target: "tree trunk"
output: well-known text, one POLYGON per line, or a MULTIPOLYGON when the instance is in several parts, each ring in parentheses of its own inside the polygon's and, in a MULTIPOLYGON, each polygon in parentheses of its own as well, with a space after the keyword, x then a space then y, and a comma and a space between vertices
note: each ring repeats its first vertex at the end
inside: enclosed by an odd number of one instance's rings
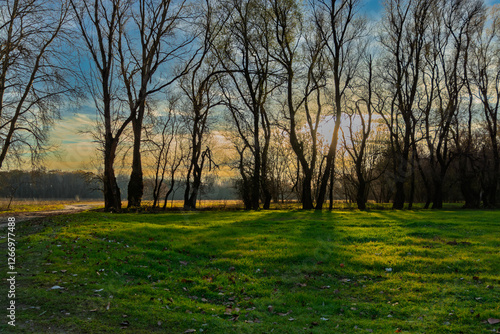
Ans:
POLYGON ((366 188, 367 186, 365 180, 361 178, 361 179, 358 180, 359 182, 357 190, 356 200, 358 209, 361 210, 366 210, 366 188))
POLYGON ((195 163, 193 170, 193 182, 186 187, 186 191, 184 199, 184 209, 189 210, 195 210, 200 189, 201 185, 201 168, 195 163))
POLYGON ((104 166, 104 172, 103 185, 105 206, 105 210, 108 211, 121 212, 121 197, 120 190, 117 184, 113 166, 115 157, 116 149, 117 144, 115 139, 108 133, 105 139, 104 166))
POLYGON ((459 164, 460 186, 461 191, 465 201, 463 208, 470 209, 476 209, 480 208, 481 199, 480 198, 480 190, 473 185, 474 181, 477 176, 475 171, 469 172, 469 157, 465 154, 460 157, 459 164))
POLYGON ((497 201, 496 197, 499 179, 500 169, 500 158, 498 152, 498 146, 496 142, 493 145, 493 156, 494 160, 493 165, 493 175, 489 189, 489 199, 490 207, 495 208, 497 205, 497 201))
POLYGON ((431 200, 431 192, 430 188, 428 189, 426 189, 427 198, 426 202, 424 206, 424 209, 428 209, 429 208, 432 201, 431 200))
POLYGON ((395 192, 393 204, 393 209, 401 210, 404 209, 405 197, 405 191, 404 187, 407 173, 408 163, 409 150, 408 149, 409 145, 405 145, 405 148, 398 159, 399 159, 399 163, 397 167, 396 173, 395 192))
POLYGON ((263 209, 267 210, 270 209, 270 205, 272 198, 271 192, 266 188, 264 188, 263 191, 264 201, 263 205, 263 209))
POLYGON ((330 178, 329 196, 329 211, 332 211, 333 209, 333 198, 334 180, 334 168, 331 169, 330 178))
POLYGON ((171 186, 167 192, 164 198, 163 209, 163 210, 167 210, 166 209, 168 198, 173 191, 174 186, 174 182, 175 182, 172 178, 171 185, 171 186))
POLYGON ((393 209, 395 209, 400 210, 404 208, 405 198, 404 186, 404 182, 402 181, 396 181, 395 187, 396 189, 395 195, 393 203, 393 209))
POLYGON ((302 205, 304 210, 309 210, 314 208, 313 204, 312 191, 312 170, 304 170, 304 178, 302 184, 302 205))
MULTIPOLYGON (((408 209, 411 210, 413 206, 415 193, 415 165, 416 153, 414 149, 412 153, 411 170, 410 190, 410 192, 408 202, 408 209)), ((414 141, 413 137, 411 141, 414 141)))
POLYGON ((254 168, 251 183, 251 210, 258 210, 260 201, 260 193, 261 171, 261 157, 259 135, 259 128, 260 130, 259 121, 259 117, 260 115, 258 111, 254 111, 254 129, 253 127, 254 135, 254 168))
POLYGON ((435 178, 433 183, 434 187, 434 192, 432 209, 442 209, 443 205, 443 182, 442 178, 438 176, 438 177, 435 178))
POLYGON ((142 165, 141 160, 141 146, 142 124, 142 117, 137 118, 132 121, 134 135, 133 152, 132 170, 128 186, 128 207, 139 207, 141 204, 143 193, 144 186, 143 179, 142 165))
POLYGON ((340 99, 337 103, 337 110, 335 122, 334 131, 332 137, 332 141, 328 152, 326 165, 325 170, 322 176, 315 209, 318 210, 322 210, 325 199, 328 183, 331 176, 332 170, 334 167, 339 133, 341 118, 341 112, 340 99))

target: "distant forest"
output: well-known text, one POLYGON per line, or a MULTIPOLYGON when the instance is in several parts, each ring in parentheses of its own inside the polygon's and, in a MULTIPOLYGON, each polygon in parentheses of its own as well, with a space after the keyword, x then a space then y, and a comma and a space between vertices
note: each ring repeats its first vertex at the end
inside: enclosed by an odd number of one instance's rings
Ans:
MULTIPOLYGON (((44 170, 26 171, 15 170, 6 172, 0 172, 0 199, 47 199, 102 200, 103 196, 102 189, 102 182, 94 173, 83 171, 76 171, 70 172, 55 170, 48 171, 44 170)), ((237 200, 243 197, 242 190, 237 179, 227 179, 220 180, 211 179, 204 183, 199 195, 199 200, 237 200)), ((392 195, 390 183, 383 179, 373 184, 368 201, 380 203, 389 202, 392 195)), ((348 178, 343 178, 337 183, 334 200, 354 203, 356 199, 356 189, 348 178)), ((298 195, 291 185, 287 187, 273 187, 273 194, 274 202, 294 201, 298 199, 298 195)), ((168 192, 168 201, 175 200, 182 200, 185 189, 185 180, 176 180, 177 187, 170 192, 166 189, 161 192, 159 202, 163 203, 168 192)), ((459 202, 464 200, 460 188, 460 182, 451 182, 446 185, 445 198, 446 202, 459 202)), ((147 178, 145 184, 145 200, 154 200, 154 178, 147 178)), ((129 178, 125 175, 117 175, 117 183, 124 191, 123 196, 127 196, 127 185, 129 178)), ((422 185, 415 190, 415 200, 419 202, 426 202, 426 190, 422 185)))
MULTIPOLYGON (((92 173, 83 171, 68 172, 55 170, 51 171, 37 170, 31 172, 18 170, 4 172, 0 172, 0 198, 11 199, 9 198, 22 199, 64 199, 87 200, 91 199, 102 200, 103 196, 102 191, 102 183, 96 175, 92 173)), ((232 180, 227 181, 207 182, 206 186, 201 190, 200 199, 211 200, 226 200, 237 199, 237 195, 232 180)), ((145 200, 153 200, 153 180, 146 179, 145 196, 145 200)), ((184 188, 178 187, 169 194, 168 200, 179 200, 183 199, 184 188)), ((117 175, 117 181, 119 185, 124 191, 124 196, 127 196, 127 191, 128 176, 122 175, 117 175)), ((184 183, 179 180, 176 184, 183 185, 184 183)), ((162 193, 163 200, 167 193, 162 193)))

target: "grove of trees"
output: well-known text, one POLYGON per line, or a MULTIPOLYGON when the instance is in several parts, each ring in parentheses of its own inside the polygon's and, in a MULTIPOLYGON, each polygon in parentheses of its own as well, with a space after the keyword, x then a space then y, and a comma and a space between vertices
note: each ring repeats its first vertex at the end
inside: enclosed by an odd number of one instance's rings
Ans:
POLYGON ((41 157, 48 142, 47 129, 66 105, 92 103, 96 111, 96 125, 92 132, 100 151, 100 175, 106 210, 120 212, 122 197, 115 170, 119 159, 130 171, 127 192, 129 208, 141 206, 146 180, 151 183, 153 207, 166 207, 167 199, 178 189, 183 189, 184 209, 195 210, 201 192, 211 184, 221 169, 229 169, 245 209, 269 208, 272 201, 299 200, 303 208, 320 210, 342 197, 364 210, 368 201, 393 202, 393 209, 411 208, 416 201, 439 210, 445 200, 464 201, 467 208, 497 207, 500 175, 500 151, 498 115, 500 99, 500 6, 487 6, 483 0, 385 0, 378 22, 366 16, 362 0, 27 0, 1 0, 0 17, 0 168, 12 168, 28 158, 34 162, 41 157))

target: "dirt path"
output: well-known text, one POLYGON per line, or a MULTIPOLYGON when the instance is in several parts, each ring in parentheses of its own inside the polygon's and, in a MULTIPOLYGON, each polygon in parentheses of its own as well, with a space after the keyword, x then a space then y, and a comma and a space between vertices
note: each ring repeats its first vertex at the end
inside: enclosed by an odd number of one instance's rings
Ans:
POLYGON ((7 226, 7 217, 16 217, 16 223, 41 218, 57 215, 68 214, 76 213, 92 209, 98 206, 97 204, 72 204, 70 205, 66 205, 63 209, 57 210, 38 211, 32 212, 20 212, 6 213, 0 214, 0 228, 7 226))

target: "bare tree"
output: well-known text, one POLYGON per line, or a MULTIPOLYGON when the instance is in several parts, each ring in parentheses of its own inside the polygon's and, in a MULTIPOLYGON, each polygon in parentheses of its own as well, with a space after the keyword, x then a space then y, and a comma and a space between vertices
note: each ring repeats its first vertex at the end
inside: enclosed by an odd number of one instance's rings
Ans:
POLYGON ((222 7, 223 12, 230 14, 226 27, 225 36, 217 45, 218 55, 227 75, 224 80, 219 80, 225 103, 240 139, 237 149, 239 156, 239 170, 243 181, 246 209, 258 209, 260 205, 260 195, 263 194, 264 208, 268 208, 271 201, 271 194, 268 188, 267 178, 268 156, 271 134, 271 122, 267 108, 271 92, 276 87, 272 81, 272 63, 270 55, 270 34, 272 34, 269 18, 269 7, 267 2, 259 0, 228 0, 223 2, 222 7))
POLYGON ((75 92, 75 87, 68 82, 69 71, 64 67, 62 45, 67 32, 65 25, 68 19, 68 4, 63 1, 39 1, 3 0, 0 4, 0 169, 8 160, 21 159, 23 154, 29 152, 34 163, 47 142, 48 129, 54 118, 58 116, 58 107, 75 92))
POLYGON ((132 121, 132 117, 123 112, 123 107, 120 103, 117 91, 120 87, 117 84, 117 72, 115 55, 118 51, 117 41, 120 37, 129 3, 128 1, 116 0, 107 1, 101 0, 71 0, 77 26, 83 40, 83 47, 90 56, 90 65, 86 83, 90 93, 94 100, 97 110, 99 123, 103 125, 103 129, 98 131, 97 136, 103 147, 104 165, 103 185, 105 205, 105 209, 111 211, 121 211, 121 195, 116 179, 114 165, 119 141, 128 124, 132 121))
POLYGON ((366 76, 360 79, 361 82, 357 88, 356 93, 359 97, 352 107, 347 107, 353 111, 348 114, 349 122, 347 129, 348 131, 348 136, 342 131, 342 145, 353 165, 354 175, 350 176, 351 181, 355 186, 355 199, 359 210, 365 210, 371 183, 379 178, 386 169, 377 170, 374 168, 379 162, 379 158, 382 154, 383 145, 380 141, 376 141, 372 131, 378 125, 373 122, 373 116, 385 108, 385 98, 378 95, 375 89, 377 83, 374 78, 373 67, 373 57, 369 56, 366 60, 366 67, 363 67, 366 76))
POLYGON ((173 191, 175 184, 177 171, 187 156, 186 152, 182 153, 183 136, 184 134, 182 128, 184 125, 179 114, 176 110, 178 106, 180 99, 175 96, 168 101, 168 111, 159 115, 150 115, 150 121, 148 122, 153 128, 145 132, 146 139, 145 143, 146 149, 153 162, 152 166, 154 171, 153 182, 153 208, 159 207, 162 194, 165 199, 164 204, 165 209, 167 200, 173 191))
POLYGON ((381 43, 386 55, 385 61, 387 88, 389 92, 391 101, 388 112, 381 113, 390 133, 391 147, 393 151, 393 169, 395 185, 393 208, 398 209, 403 209, 405 201, 405 184, 408 174, 409 161, 412 144, 411 138, 415 130, 414 121, 416 117, 413 113, 416 108, 417 90, 421 82, 423 61, 423 54, 425 50, 426 34, 428 30, 432 6, 435 0, 412 1, 408 0, 391 0, 386 3, 385 14, 383 21, 383 30, 381 38, 381 43))
MULTIPOLYGON (((328 55, 328 65, 331 72, 332 92, 332 100, 335 123, 330 145, 327 153, 325 167, 322 172, 315 209, 321 210, 325 201, 328 183, 333 181, 333 176, 337 147, 345 97, 358 66, 362 52, 359 52, 359 40, 365 29, 365 21, 356 16, 361 0, 318 0, 313 2, 313 7, 315 22, 320 32, 322 38, 326 43, 326 48, 328 55)), ((333 201, 333 192, 330 196, 330 207, 333 201)))
POLYGON ((184 194, 184 209, 191 210, 196 208, 197 199, 201 188, 204 167, 208 164, 209 168, 217 166, 212 158, 212 149, 206 144, 210 129, 210 118, 212 110, 222 103, 216 88, 217 82, 217 76, 224 72, 220 65, 220 59, 214 55, 212 50, 213 44, 223 28, 224 18, 214 14, 213 4, 208 0, 201 6, 196 8, 203 13, 197 23, 200 33, 198 33, 200 46, 199 56, 194 63, 191 72, 180 80, 180 87, 189 101, 185 117, 185 122, 189 129, 191 139, 190 150, 190 159, 188 164, 184 194))
POLYGON ((473 45, 473 50, 469 65, 469 78, 471 85, 471 93, 481 102, 485 123, 485 127, 490 141, 492 156, 492 167, 488 175, 488 179, 485 183, 486 187, 483 197, 483 202, 486 207, 492 207, 497 205, 497 199, 496 195, 500 176, 500 145, 498 135, 499 122, 498 117, 500 102, 500 15, 500 7, 492 7, 489 18, 491 22, 487 28, 483 30, 482 34, 473 45))
POLYGON ((283 111, 287 124, 283 127, 288 131, 291 146, 296 155, 301 168, 301 192, 300 197, 303 209, 310 209, 314 208, 313 183, 313 178, 317 168, 318 152, 318 131, 323 115, 322 89, 326 84, 325 70, 326 64, 324 53, 325 43, 317 26, 304 25, 302 14, 303 9, 297 1, 275 0, 272 4, 275 42, 277 46, 276 51, 272 53, 272 57, 278 62, 282 70, 282 76, 285 83, 284 93, 285 99, 283 111))
POLYGON ((429 156, 429 160, 432 171, 431 177, 433 184, 433 203, 432 208, 441 209, 443 204, 443 184, 449 167, 453 159, 453 152, 450 147, 451 139, 452 122, 456 120, 456 116, 459 111, 462 92, 465 86, 465 73, 469 56, 470 46, 473 40, 477 35, 477 31, 482 22, 483 12, 482 1, 467 1, 463 0, 450 3, 445 1, 435 6, 431 29, 431 39, 430 46, 426 48, 426 58, 429 68, 430 76, 435 82, 427 86, 436 91, 428 94, 429 98, 427 103, 428 107, 424 108, 425 135, 429 156))
POLYGON ((128 189, 128 207, 140 206, 143 194, 143 175, 141 157, 141 141, 143 130, 143 123, 147 102, 154 94, 163 90, 188 72, 190 61, 182 70, 175 74, 168 70, 183 54, 189 51, 185 48, 192 42, 193 37, 182 36, 181 24, 184 19, 186 3, 184 0, 177 3, 171 0, 139 0, 131 6, 127 17, 131 22, 126 21, 121 25, 117 48, 120 62, 120 70, 126 92, 133 132, 132 169, 128 189))
POLYGON ((281 201, 282 204, 287 199, 294 198, 293 187, 296 182, 295 178, 297 174, 297 166, 294 162, 296 158, 296 155, 291 146, 289 140, 284 140, 289 136, 286 130, 273 129, 272 144, 270 147, 269 162, 269 179, 270 189, 272 194, 273 202, 277 203, 281 201))

